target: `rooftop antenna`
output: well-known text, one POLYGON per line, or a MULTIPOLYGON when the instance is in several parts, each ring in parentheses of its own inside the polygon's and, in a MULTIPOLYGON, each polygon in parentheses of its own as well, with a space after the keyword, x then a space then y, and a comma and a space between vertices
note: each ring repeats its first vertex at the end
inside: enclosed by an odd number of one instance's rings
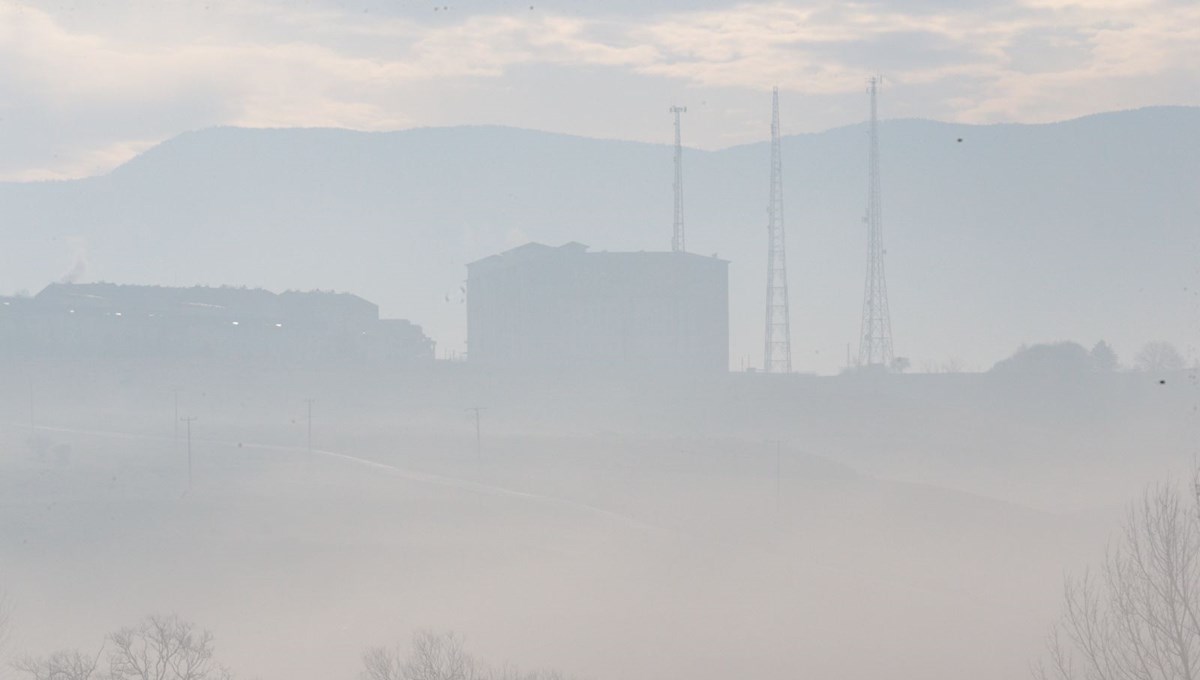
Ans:
POLYGON ((685 238, 683 204, 683 177, 681 131, 681 121, 680 114, 687 111, 687 107, 673 106, 668 110, 674 115, 675 144, 674 153, 674 213, 672 247, 672 252, 685 252, 685 238))
POLYGON ((778 87, 773 89, 773 107, 771 127, 771 170, 768 211, 768 270, 766 298, 766 317, 764 370, 769 373, 791 373, 790 319, 787 277, 782 181, 782 166, 778 87))
POLYGON ((868 258, 864 295, 858 363, 860 367, 878 366, 889 367, 893 360, 892 337, 885 276, 882 222, 877 101, 877 91, 883 79, 879 75, 869 78, 870 110, 869 141, 869 175, 867 208, 864 220, 867 226, 868 258))

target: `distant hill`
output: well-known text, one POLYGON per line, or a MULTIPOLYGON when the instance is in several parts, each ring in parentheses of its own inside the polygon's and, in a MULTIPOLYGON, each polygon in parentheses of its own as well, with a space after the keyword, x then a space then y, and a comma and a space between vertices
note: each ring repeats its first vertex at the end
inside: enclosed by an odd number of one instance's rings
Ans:
MULTIPOLYGON (((324 129, 212 129, 181 134, 104 176, 74 181, 0 184, 0 291, 31 290, 64 277, 132 283, 249 285, 276 289, 334 289, 354 292, 381 305, 383 315, 411 318, 439 342, 439 354, 465 348, 464 264, 531 239, 553 244, 574 240, 607 250, 665 249, 670 243, 672 162, 669 146, 582 138, 509 128, 466 127, 371 133, 324 129)), ((911 357, 916 368, 955 357, 969 367, 984 369, 1025 342, 1073 338, 1087 345, 1105 337, 1126 360, 1147 340, 1164 338, 1186 348, 1200 329, 1200 108, 1169 107, 1103 114, 1057 124, 972 126, 913 120, 888 121, 881 126, 888 277, 897 354, 911 357)), ((865 246, 862 222, 867 167, 863 125, 785 138, 785 182, 795 364, 799 370, 836 371, 858 332, 865 246)), ((761 362, 768 148, 765 142, 712 152, 685 151, 688 249, 731 259, 732 367, 761 362)))

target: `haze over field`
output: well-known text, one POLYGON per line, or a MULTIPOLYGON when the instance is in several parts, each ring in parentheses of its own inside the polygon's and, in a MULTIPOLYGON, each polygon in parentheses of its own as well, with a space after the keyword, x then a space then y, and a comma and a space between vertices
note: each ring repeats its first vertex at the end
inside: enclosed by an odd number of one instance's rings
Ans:
POLYGON ((836 680, 1200 680, 1200 31, 1196 0, 769 0, 204 0, 0 1, 0 680, 836 680))
POLYGON ((749 672, 769 679, 804 675, 1009 678, 1024 673, 1057 609, 1062 576, 1097 559, 1127 498, 1165 474, 1186 474, 1198 433, 1195 380, 1175 375, 1165 387, 1144 374, 1097 375, 1080 382, 1026 375, 873 376, 763 381, 763 376, 732 376, 673 385, 659 381, 502 379, 453 373, 277 372, 250 367, 145 369, 8 364, 12 380, 0 392, 3 496, 0 550, 16 619, 14 649, 92 648, 104 632, 154 611, 179 611, 217 632, 219 656, 244 676, 352 677, 365 646, 402 641, 415 628, 458 629, 484 659, 562 668, 592 677, 650 678, 676 674, 713 680, 749 672), (184 441, 174 439, 169 384, 188 386, 179 399, 194 421, 195 485, 188 493, 184 441), (304 397, 314 394, 316 454, 306 453, 304 397), (484 404, 482 450, 476 452, 472 417, 463 404, 484 404), (21 423, 31 370, 37 429, 21 423))

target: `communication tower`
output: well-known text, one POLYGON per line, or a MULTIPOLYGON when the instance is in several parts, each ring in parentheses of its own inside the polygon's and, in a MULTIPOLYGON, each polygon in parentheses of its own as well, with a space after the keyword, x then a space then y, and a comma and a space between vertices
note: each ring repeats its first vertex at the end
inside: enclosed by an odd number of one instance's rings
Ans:
POLYGON ((767 277, 764 370, 770 373, 791 373, 790 314, 787 277, 782 181, 782 163, 778 89, 774 87, 771 129, 771 168, 767 226, 768 236, 768 273, 767 277))
POLYGON ((877 93, 881 77, 872 77, 869 81, 870 107, 869 146, 869 172, 867 210, 864 218, 867 228, 868 253, 858 363, 860 367, 880 366, 890 367, 893 360, 892 336, 885 275, 882 219, 877 102, 877 93))
POLYGON ((686 107, 672 106, 669 111, 674 115, 675 146, 674 151, 674 213, 672 247, 673 252, 685 252, 685 237, 683 203, 683 164, 681 134, 681 121, 680 114, 687 111, 686 107))

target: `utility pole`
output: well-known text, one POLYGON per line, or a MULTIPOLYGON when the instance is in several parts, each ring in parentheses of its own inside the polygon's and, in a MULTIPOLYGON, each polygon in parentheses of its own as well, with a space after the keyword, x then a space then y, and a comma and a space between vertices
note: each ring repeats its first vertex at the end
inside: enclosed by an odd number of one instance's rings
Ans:
POLYGON ((180 420, 179 413, 179 394, 182 390, 179 388, 172 388, 171 392, 173 393, 174 409, 173 434, 174 445, 176 450, 178 449, 179 431, 179 424, 180 420))
POLYGON ((305 400, 307 404, 307 448, 311 460, 311 455, 313 451, 312 438, 312 409, 315 399, 309 398, 305 400))
POLYGON ((790 312, 788 291, 783 201, 782 160, 778 89, 774 87, 772 101, 771 146, 771 168, 768 211, 768 277, 766 295, 766 318, 764 364, 764 371, 770 373, 790 373, 792 369, 791 361, 790 312))
POLYGON ((781 450, 782 444, 781 440, 773 440, 775 447, 775 510, 778 515, 781 503, 781 450))
POLYGON ((860 367, 882 366, 886 368, 891 366, 893 359, 893 349, 884 264, 880 175, 877 92, 881 77, 871 77, 869 81, 870 107, 869 142, 869 175, 867 209, 865 219, 868 236, 868 257, 863 306, 858 363, 860 367))
POLYGON ((778 513, 781 502, 781 442, 776 439, 776 468, 775 472, 776 490, 776 508, 778 513))
POLYGON ((669 110, 674 116, 675 145, 674 150, 674 213, 672 247, 672 252, 686 252, 683 201, 683 156, 681 138, 681 121, 680 114, 687 111, 687 107, 673 106, 669 110))
POLYGON ((481 419, 480 415, 482 410, 486 410, 486 407, 472 407, 465 410, 474 412, 474 417, 476 436, 476 454, 477 460, 482 461, 481 448, 481 419))
POLYGON ((187 462, 188 482, 187 489, 190 494, 192 489, 193 479, 192 435, 191 424, 198 418, 191 416, 180 419, 186 423, 187 445, 187 462))

